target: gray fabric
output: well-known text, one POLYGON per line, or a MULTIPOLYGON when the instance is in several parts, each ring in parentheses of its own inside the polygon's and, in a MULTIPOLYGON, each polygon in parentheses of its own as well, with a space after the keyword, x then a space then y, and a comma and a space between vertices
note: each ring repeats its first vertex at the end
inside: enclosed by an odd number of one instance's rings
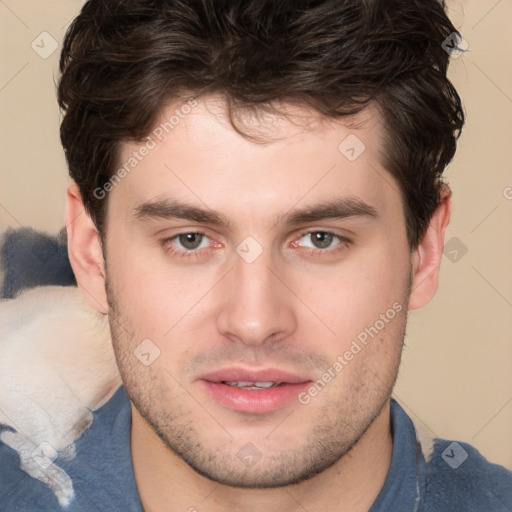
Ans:
POLYGON ((45 285, 76 286, 76 280, 67 253, 66 233, 64 228, 56 235, 52 235, 26 227, 16 229, 10 228, 0 237, 0 298, 13 298, 24 289, 45 285))

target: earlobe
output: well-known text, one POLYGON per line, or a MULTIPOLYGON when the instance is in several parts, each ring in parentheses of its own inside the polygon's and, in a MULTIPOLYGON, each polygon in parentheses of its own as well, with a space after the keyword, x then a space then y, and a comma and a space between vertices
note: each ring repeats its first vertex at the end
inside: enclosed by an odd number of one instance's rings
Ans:
POLYGON ((105 264, 103 258, 100 236, 91 218, 84 208, 82 199, 77 185, 73 182, 67 187, 66 198, 65 219, 68 243, 68 254, 78 285, 87 301, 94 309, 103 314, 107 314, 108 310, 105 288, 105 264))
POLYGON ((445 233, 450 219, 451 211, 451 191, 447 185, 443 185, 441 191, 441 200, 439 205, 431 218, 429 225, 423 237, 418 246, 412 255, 412 261, 413 277, 411 285, 411 293, 409 301, 409 310, 417 309, 426 305, 434 296, 438 286, 439 273, 443 251, 445 233))

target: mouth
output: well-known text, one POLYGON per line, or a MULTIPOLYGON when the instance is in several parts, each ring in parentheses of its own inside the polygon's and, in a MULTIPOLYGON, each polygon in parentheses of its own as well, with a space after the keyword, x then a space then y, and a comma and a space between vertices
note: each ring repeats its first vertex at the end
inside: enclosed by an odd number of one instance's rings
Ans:
POLYGON ((255 371, 233 368, 221 370, 199 377, 200 384, 208 395, 213 398, 221 406, 236 411, 255 414, 267 413, 281 409, 297 400, 299 393, 311 385, 312 381, 308 378, 295 375, 285 371, 273 369, 266 369, 255 371))
POLYGON ((284 382, 260 382, 238 381, 232 381, 228 382, 224 381, 220 383, 233 387, 236 387, 249 390, 266 389, 273 387, 277 387, 287 384, 284 382))

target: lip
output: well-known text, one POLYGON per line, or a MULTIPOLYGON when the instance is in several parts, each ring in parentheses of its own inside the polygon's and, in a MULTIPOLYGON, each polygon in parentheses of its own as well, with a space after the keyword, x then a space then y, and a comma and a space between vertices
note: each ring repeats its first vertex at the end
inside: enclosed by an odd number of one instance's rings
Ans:
POLYGON ((227 368, 203 375, 198 380, 204 391, 221 405, 235 411, 256 414, 268 413, 280 409, 297 400, 299 394, 311 385, 312 380, 282 370, 274 369, 248 370, 239 368, 227 368), (228 386, 222 382, 232 382, 233 381, 262 382, 273 382, 286 383, 282 386, 271 388, 265 388, 258 390, 251 390, 228 386))

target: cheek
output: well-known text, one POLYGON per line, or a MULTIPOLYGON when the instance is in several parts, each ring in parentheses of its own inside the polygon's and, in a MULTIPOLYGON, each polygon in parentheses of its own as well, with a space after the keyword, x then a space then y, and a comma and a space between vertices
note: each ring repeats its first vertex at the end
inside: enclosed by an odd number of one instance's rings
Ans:
POLYGON ((393 250, 390 246, 382 245, 358 251, 339 266, 315 272, 306 272, 301 280, 303 285, 297 288, 299 294, 314 313, 334 332, 333 339, 350 340, 366 328, 373 325, 391 308, 390 316, 394 314, 393 305, 397 303, 406 311, 407 288, 408 276, 410 271, 406 252, 393 250))
POLYGON ((119 240, 114 250, 110 251, 107 265, 110 294, 115 297, 121 322, 130 326, 125 332, 130 332, 134 345, 139 340, 149 338, 162 348, 167 346, 177 332, 181 333, 192 324, 199 325, 203 313, 202 300, 214 286, 218 277, 213 269, 195 269, 185 270, 176 266, 171 266, 155 249, 149 250, 139 247, 129 246, 119 240))

